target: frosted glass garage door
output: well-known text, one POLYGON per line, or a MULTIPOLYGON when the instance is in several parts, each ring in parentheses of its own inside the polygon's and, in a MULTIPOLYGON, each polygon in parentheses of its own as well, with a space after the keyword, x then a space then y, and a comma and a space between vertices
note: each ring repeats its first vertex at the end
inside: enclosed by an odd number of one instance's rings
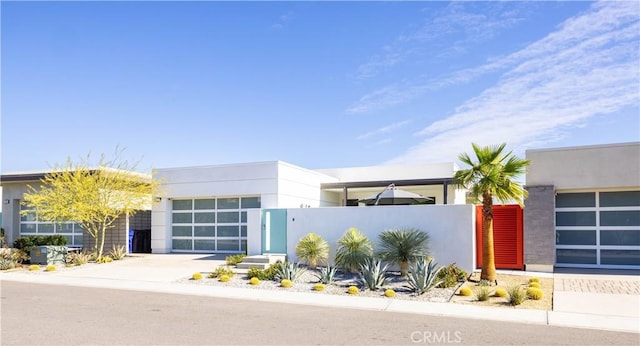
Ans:
POLYGON ((172 204, 171 224, 172 238, 172 252, 200 252, 205 253, 228 252, 245 252, 247 235, 247 209, 260 208, 260 197, 228 197, 224 198, 192 199, 173 199, 172 204))
POLYGON ((640 191, 606 191, 599 192, 558 193, 556 197, 556 266, 563 267, 640 269, 640 191))

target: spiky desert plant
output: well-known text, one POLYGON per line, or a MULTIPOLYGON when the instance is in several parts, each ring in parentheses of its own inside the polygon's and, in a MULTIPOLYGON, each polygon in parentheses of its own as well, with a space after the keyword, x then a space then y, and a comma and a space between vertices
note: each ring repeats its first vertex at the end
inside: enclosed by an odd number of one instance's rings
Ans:
POLYGON ((507 295, 507 291, 503 288, 501 287, 499 287, 495 289, 494 296, 499 297, 506 297, 507 295))
POLYGON ((297 263, 289 262, 284 262, 280 266, 276 268, 275 278, 280 281, 285 280, 289 280, 293 282, 297 281, 306 271, 304 268, 300 267, 297 263))
POLYGON ((260 281, 257 277, 252 277, 249 282, 251 283, 249 284, 256 286, 254 285, 259 285, 260 281))
POLYGON ((381 261, 372 258, 368 258, 361 266, 360 269, 358 282, 366 288, 372 290, 376 290, 380 288, 386 284, 387 280, 387 272, 388 264, 383 266, 381 261))
POLYGON ((199 272, 197 272, 192 274, 192 280, 201 280, 203 278, 203 274, 199 272))
POLYGON ((110 252, 109 251, 109 256, 114 260, 121 260, 126 256, 127 252, 127 250, 124 245, 122 245, 118 246, 114 244, 110 252))
POLYGON ((316 283, 314 286, 314 290, 317 291, 323 291, 325 288, 324 284, 320 283, 316 283))
POLYGON ((311 269, 315 269, 319 263, 326 263, 329 256, 329 245, 320 235, 313 233, 309 233, 301 238, 296 247, 296 256, 301 260, 306 261, 311 269))
POLYGON ((387 230, 379 234, 380 246, 379 256, 383 259, 400 265, 401 275, 406 278, 410 263, 413 263, 427 256, 429 237, 427 233, 416 229, 410 228, 408 229, 395 229, 387 230))
POLYGON ((472 295, 472 291, 470 287, 465 286, 461 288, 460 289, 458 293, 463 296, 470 296, 472 295))
POLYGON ((222 275, 219 277, 219 281, 222 282, 226 282, 230 281, 230 277, 227 275, 222 275))
POLYGON ((293 286, 293 282, 292 281, 287 279, 282 279, 280 283, 281 287, 285 288, 289 288, 293 286))
POLYGON ((386 291, 385 289, 384 295, 389 298, 391 298, 395 297, 396 293, 395 291, 391 289, 387 289, 386 291))
POLYGON ((326 285, 329 284, 333 283, 336 271, 336 268, 333 266, 328 266, 326 267, 321 267, 319 273, 315 273, 314 275, 318 278, 319 282, 326 285))
POLYGON ((55 265, 51 264, 50 264, 45 267, 45 271, 50 272, 50 271, 54 271, 58 268, 55 265))
POLYGON ((40 266, 36 264, 33 264, 29 266, 29 271, 38 271, 40 270, 40 266))
POLYGON ((475 298, 479 301, 486 301, 488 300, 490 296, 490 292, 488 286, 480 286, 475 289, 475 298))
POLYGON ((373 244, 366 236, 366 235, 354 227, 352 227, 346 231, 344 235, 338 240, 338 245, 335 259, 336 265, 345 270, 352 272, 357 272, 359 269, 361 264, 365 262, 366 259, 373 256, 373 244))
POLYGON ((15 268, 15 262, 10 259, 2 258, 0 258, 0 270, 6 270, 15 268))
POLYGON ((347 290, 347 293, 353 295, 359 294, 359 290, 358 287, 354 286, 349 286, 347 290))
POLYGON ((526 289, 526 292, 528 297, 534 300, 539 300, 543 298, 543 292, 540 288, 530 287, 526 289))
POLYGON ((408 285, 414 292, 420 295, 428 291, 432 288, 437 286, 442 282, 437 279, 437 275, 440 270, 442 270, 442 267, 438 267, 434 261, 427 262, 426 258, 421 258, 410 266, 410 272, 407 279, 408 285))

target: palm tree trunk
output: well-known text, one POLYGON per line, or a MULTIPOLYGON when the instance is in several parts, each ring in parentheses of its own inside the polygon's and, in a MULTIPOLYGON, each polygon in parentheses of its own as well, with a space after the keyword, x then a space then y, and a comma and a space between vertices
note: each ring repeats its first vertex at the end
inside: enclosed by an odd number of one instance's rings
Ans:
POLYGON ((315 259, 309 259, 309 265, 310 269, 316 269, 317 265, 317 260, 315 259))
POLYGON ((493 206, 491 194, 485 193, 483 196, 483 240, 482 263, 481 280, 486 280, 492 283, 496 283, 496 274, 494 253, 493 230, 493 219, 492 206, 493 206))

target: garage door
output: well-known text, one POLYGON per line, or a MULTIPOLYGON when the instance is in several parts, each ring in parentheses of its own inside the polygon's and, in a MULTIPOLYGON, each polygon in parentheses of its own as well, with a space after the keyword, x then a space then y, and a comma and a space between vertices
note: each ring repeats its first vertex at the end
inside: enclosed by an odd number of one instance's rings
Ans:
POLYGON ((640 269, 640 191, 605 191, 600 192, 558 193, 556 197, 556 266, 563 267, 640 269))
POLYGON ((247 226, 247 209, 260 208, 260 197, 226 197, 224 198, 190 199, 173 199, 172 204, 172 252, 197 252, 208 253, 225 252, 246 252, 247 226))

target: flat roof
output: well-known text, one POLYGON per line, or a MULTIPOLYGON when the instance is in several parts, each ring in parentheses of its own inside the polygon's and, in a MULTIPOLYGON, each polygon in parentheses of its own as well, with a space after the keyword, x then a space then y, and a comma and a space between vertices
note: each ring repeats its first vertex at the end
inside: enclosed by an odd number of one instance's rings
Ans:
POLYGON ((321 189, 351 188, 370 187, 379 187, 386 186, 393 184, 396 186, 405 186, 428 185, 434 185, 453 184, 453 178, 435 178, 433 179, 415 179, 393 180, 370 181, 354 182, 341 182, 325 183, 321 183, 321 189))

